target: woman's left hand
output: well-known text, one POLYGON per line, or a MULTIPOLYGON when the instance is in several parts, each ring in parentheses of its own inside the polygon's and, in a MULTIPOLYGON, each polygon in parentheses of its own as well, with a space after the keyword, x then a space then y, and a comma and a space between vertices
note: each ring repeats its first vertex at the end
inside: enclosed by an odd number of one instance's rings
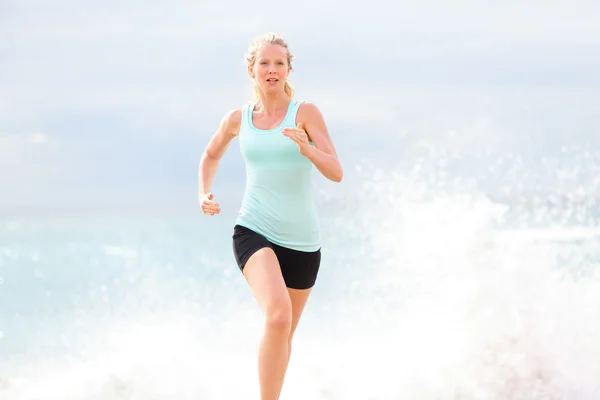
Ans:
POLYGON ((307 150, 311 147, 309 143, 308 136, 306 132, 303 128, 302 123, 299 123, 296 128, 284 128, 282 132, 284 135, 288 137, 295 142, 298 146, 301 154, 305 155, 307 150))

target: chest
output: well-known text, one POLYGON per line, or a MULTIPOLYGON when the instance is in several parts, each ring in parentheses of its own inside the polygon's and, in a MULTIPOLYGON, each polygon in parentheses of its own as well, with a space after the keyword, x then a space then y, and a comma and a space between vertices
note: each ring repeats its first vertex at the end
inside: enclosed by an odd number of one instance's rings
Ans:
POLYGON ((277 114, 269 115, 262 115, 258 113, 254 113, 250 110, 250 116, 252 124, 254 127, 260 130, 270 130, 278 127, 281 123, 281 121, 285 119, 287 115, 287 111, 282 111, 277 114))
POLYGON ((260 133, 248 130, 240 133, 240 150, 247 164, 251 167, 260 167, 272 169, 284 169, 310 166, 312 162, 300 153, 298 146, 294 141, 287 137, 280 131, 265 133, 260 133))

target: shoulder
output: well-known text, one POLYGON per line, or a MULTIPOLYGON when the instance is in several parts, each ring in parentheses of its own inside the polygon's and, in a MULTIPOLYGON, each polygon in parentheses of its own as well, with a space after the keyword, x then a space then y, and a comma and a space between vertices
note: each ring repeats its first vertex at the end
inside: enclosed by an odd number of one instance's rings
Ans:
POLYGON ((243 111, 244 106, 236 108, 227 111, 223 118, 223 122, 224 120, 227 124, 234 125, 240 125, 241 123, 243 111))
POLYGON ((300 120, 305 121, 311 121, 316 119, 318 120, 322 119, 322 114, 320 110, 317 105, 311 102, 304 101, 299 105, 298 110, 298 116, 300 120))
POLYGON ((306 128, 313 130, 317 129, 320 130, 326 130, 326 124, 323 115, 321 111, 317 105, 313 103, 304 101, 306 102, 301 103, 298 109, 297 117, 296 119, 298 123, 303 123, 306 128))
POLYGON ((221 121, 221 125, 224 131, 232 135, 237 135, 239 132, 242 120, 243 109, 245 106, 232 109, 226 112, 221 121))

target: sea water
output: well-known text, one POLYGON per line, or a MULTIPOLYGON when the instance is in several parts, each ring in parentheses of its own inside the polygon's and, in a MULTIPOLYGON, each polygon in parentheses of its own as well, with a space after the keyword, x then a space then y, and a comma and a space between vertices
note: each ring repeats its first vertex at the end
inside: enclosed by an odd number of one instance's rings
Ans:
MULTIPOLYGON (((352 189, 338 195, 336 185, 324 185, 317 194, 323 229, 323 256, 320 274, 296 333, 290 366, 281 399, 395 400, 400 399, 600 399, 600 233, 595 202, 553 202, 517 197, 511 202, 499 201, 459 179, 440 186, 438 180, 356 166, 346 173, 352 189)), ((237 198, 216 217, 202 216, 194 203, 176 212, 98 212, 3 216, 0 225, 0 400, 258 399, 256 353, 262 325, 261 314, 232 256, 231 237, 237 198)), ((588 194, 598 188, 587 186, 588 194)))

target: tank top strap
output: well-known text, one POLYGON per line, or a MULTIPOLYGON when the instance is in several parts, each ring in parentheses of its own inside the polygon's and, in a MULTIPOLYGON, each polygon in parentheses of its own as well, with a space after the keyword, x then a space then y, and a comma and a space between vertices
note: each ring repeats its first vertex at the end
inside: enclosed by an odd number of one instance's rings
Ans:
POLYGON ((253 103, 247 103, 242 107, 240 132, 249 128, 248 122, 249 114, 250 111, 253 107, 253 103))
POLYGON ((289 111, 289 115, 286 118, 287 121, 295 126, 296 124, 296 119, 298 111, 300 106, 304 101, 305 100, 296 100, 292 99, 292 103, 289 111))

